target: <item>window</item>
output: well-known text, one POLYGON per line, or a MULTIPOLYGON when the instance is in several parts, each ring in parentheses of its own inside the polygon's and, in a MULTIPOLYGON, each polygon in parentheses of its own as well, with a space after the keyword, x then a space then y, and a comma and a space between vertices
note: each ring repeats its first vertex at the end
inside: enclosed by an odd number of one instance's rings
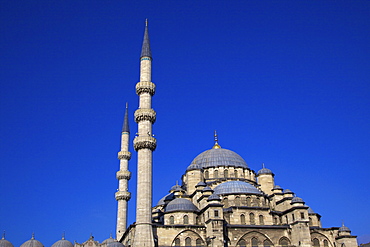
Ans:
POLYGON ((288 224, 288 216, 287 215, 285 216, 286 224, 288 224))
POLYGON ((320 245, 319 240, 316 238, 312 240, 312 245, 315 247, 319 247, 320 245))
POLYGON ((226 196, 224 199, 224 205, 225 207, 229 207, 228 199, 226 196))
POLYGON ((284 237, 279 240, 279 245, 285 247, 289 245, 289 242, 287 238, 284 237))
POLYGON ((263 215, 260 215, 259 218, 259 225, 264 225, 264 219, 263 215))
POLYGON ((235 201, 235 206, 240 206, 240 197, 238 196, 236 196, 235 201))
POLYGON ((252 198, 248 197, 246 199, 246 206, 250 207, 251 205, 251 199, 252 198))
POLYGON ((274 217, 274 225, 278 225, 278 221, 277 217, 274 217))
POLYGON ((257 198, 255 200, 255 205, 258 207, 260 207, 260 200, 261 199, 257 198))
POLYGON ((237 246, 240 247, 246 247, 246 241, 243 239, 242 239, 238 242, 237 246))
POLYGON ((240 217, 241 224, 244 225, 246 224, 245 217, 245 216, 243 213, 240 217))
POLYGON ((264 240, 263 245, 264 247, 268 247, 272 246, 272 244, 269 240, 265 239, 267 240, 264 240))
POLYGON ((293 213, 292 216, 292 221, 295 221, 295 218, 293 213))
POLYGON ((309 225, 312 226, 313 224, 312 219, 313 218, 309 217, 309 225))
POLYGON ((229 176, 227 168, 225 171, 224 169, 224 177, 226 178, 230 177, 229 176))
POLYGON ((218 210, 214 210, 214 217, 217 218, 219 217, 219 211, 218 210))
POLYGON ((202 241, 199 237, 196 241, 196 246, 202 246, 202 241))
POLYGON ((218 178, 218 170, 215 170, 214 173, 214 178, 218 178))
POLYGON ((255 217, 253 213, 250 213, 249 215, 250 221, 250 225, 255 225, 255 217))
POLYGON ((205 179, 209 179, 209 172, 207 171, 205 171, 204 175, 205 173, 205 179))
POLYGON ((301 219, 304 219, 305 217, 303 212, 301 212, 300 215, 301 215, 301 219))
POLYGON ((169 221, 170 221, 170 225, 174 224, 174 216, 170 216, 169 221))
POLYGON ((174 242, 174 246, 180 246, 180 239, 178 238, 176 238, 174 242))
POLYGON ((328 246, 328 242, 329 241, 325 240, 322 242, 324 243, 324 247, 328 247, 329 245, 328 246))
POLYGON ((187 215, 186 214, 183 218, 183 224, 189 224, 189 219, 187 215))
POLYGON ((235 178, 238 178, 238 171, 236 170, 234 170, 234 174, 235 178))
POLYGON ((258 239, 254 237, 253 239, 252 237, 251 244, 252 242, 252 247, 258 247, 258 239))
POLYGON ((187 246, 191 247, 191 239, 192 238, 188 237, 185 239, 185 246, 187 246))

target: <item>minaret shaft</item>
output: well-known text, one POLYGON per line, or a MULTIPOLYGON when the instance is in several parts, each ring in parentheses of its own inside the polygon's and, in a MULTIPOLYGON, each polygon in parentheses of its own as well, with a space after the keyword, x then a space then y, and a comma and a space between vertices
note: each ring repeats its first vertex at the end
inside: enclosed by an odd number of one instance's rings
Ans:
POLYGON ((136 221, 134 241, 132 246, 137 247, 154 247, 154 239, 152 225, 152 153, 156 147, 156 140, 153 136, 152 129, 152 124, 155 122, 156 114, 152 107, 152 97, 155 92, 155 86, 151 81, 151 61, 152 61, 149 42, 148 27, 146 26, 144 35, 144 39, 140 63, 140 82, 137 83, 136 88, 136 92, 139 96, 139 108, 135 113, 135 120, 138 124, 138 134, 134 140, 134 147, 138 154, 137 163, 137 190, 136 221))

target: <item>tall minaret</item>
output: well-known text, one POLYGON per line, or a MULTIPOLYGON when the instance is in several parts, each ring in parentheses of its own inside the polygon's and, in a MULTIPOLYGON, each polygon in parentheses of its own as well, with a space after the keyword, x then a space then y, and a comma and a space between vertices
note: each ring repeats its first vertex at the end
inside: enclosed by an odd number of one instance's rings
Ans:
POLYGON ((120 161, 120 170, 116 174, 117 180, 118 178, 119 184, 118 190, 115 194, 115 197, 118 203, 117 219, 116 234, 116 239, 120 240, 126 229, 127 221, 127 203, 132 195, 128 191, 128 181, 130 178, 131 174, 128 170, 128 162, 131 157, 131 153, 127 150, 129 150, 129 141, 130 135, 128 117, 128 105, 126 102, 126 108, 123 125, 121 139, 121 149, 118 153, 118 158, 120 161))
POLYGON ((140 60, 140 80, 136 85, 136 92, 139 97, 139 109, 135 111, 135 120, 138 124, 138 133, 134 140, 134 147, 138 154, 137 163, 138 163, 137 172, 137 192, 136 225, 133 247, 154 247, 154 241, 152 225, 152 153, 156 147, 156 140, 153 136, 152 131, 152 125, 156 119, 156 113, 151 107, 151 99, 155 92, 155 84, 151 82, 151 66, 152 58, 151 54, 148 30, 148 22, 146 21, 145 31, 140 60))

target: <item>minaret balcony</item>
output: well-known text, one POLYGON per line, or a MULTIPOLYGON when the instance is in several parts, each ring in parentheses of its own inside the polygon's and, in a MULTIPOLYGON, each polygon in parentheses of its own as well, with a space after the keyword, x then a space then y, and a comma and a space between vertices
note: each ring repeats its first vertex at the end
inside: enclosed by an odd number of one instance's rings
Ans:
POLYGON ((137 151, 141 149, 149 149, 152 151, 154 151, 156 148, 156 140, 154 137, 148 136, 136 136, 134 140, 134 149, 137 151))
POLYGON ((131 177, 131 172, 127 171, 121 171, 121 170, 116 173, 116 178, 119 180, 124 179, 129 180, 131 177))
POLYGON ((149 122, 154 123, 156 119, 156 112, 152 109, 138 109, 137 111, 136 109, 134 116, 135 114, 135 122, 140 123, 138 122, 145 121, 151 121, 149 122))
POLYGON ((136 84, 136 91, 137 95, 140 95, 144 93, 149 93, 152 97, 155 93, 155 89, 156 87, 154 83, 147 81, 141 81, 136 84))
POLYGON ((127 151, 122 151, 118 152, 118 159, 121 159, 119 160, 123 159, 130 160, 131 158, 131 152, 127 151))
POLYGON ((131 193, 127 191, 119 191, 115 193, 115 197, 117 201, 122 200, 129 201, 131 197, 131 193))

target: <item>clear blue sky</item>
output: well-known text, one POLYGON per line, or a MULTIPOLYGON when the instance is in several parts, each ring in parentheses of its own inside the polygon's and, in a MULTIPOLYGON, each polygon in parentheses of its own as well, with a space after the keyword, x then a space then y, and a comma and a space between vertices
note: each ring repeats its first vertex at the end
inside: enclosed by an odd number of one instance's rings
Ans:
MULTIPOLYGON (((92 233, 99 242, 115 233, 116 203, 114 196, 118 183, 114 176, 120 164, 116 157, 119 147, 125 102, 129 103, 132 139, 137 130, 132 116, 139 103, 134 88, 139 79, 139 59, 144 29, 144 19, 148 18, 153 59, 153 81, 157 86, 157 92, 153 99, 153 107, 157 112, 157 121, 153 127, 159 145, 154 154, 154 205, 178 181, 194 157, 213 145, 213 130, 218 129, 220 145, 241 155, 253 170, 260 170, 262 162, 275 173, 276 184, 293 191, 322 216, 323 227, 340 226, 344 222, 359 239, 359 243, 370 242, 369 177, 370 147, 370 1, 115 1, 80 0, 10 1, 0 0, 0 111, 1 117, 0 230, 6 230, 6 238, 17 246, 31 238, 31 233, 47 247, 60 239, 64 230, 69 241, 85 242, 92 233)), ((136 155, 132 149, 130 191, 136 194, 136 155)), ((129 203, 129 224, 135 220, 135 195, 129 203)))

